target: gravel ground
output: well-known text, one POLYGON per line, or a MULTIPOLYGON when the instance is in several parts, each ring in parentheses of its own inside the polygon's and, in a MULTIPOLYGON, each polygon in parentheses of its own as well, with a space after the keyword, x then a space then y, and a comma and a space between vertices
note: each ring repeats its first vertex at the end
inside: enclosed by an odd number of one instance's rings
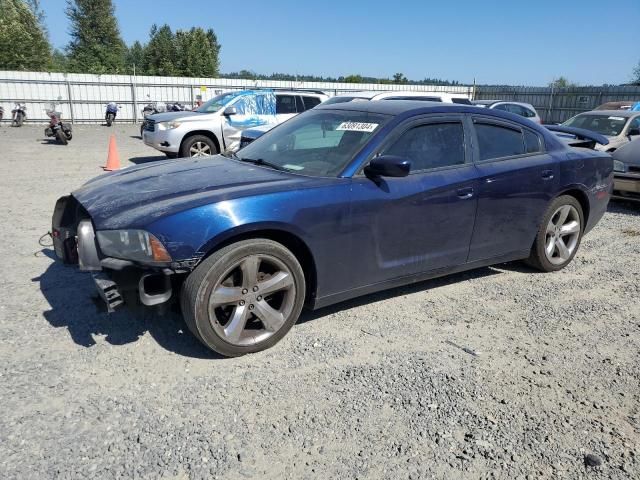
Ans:
POLYGON ((640 206, 617 203, 584 242, 574 262, 561 273, 540 275, 516 263, 487 268, 385 292, 307 314, 275 349, 237 359, 219 359, 195 341, 177 313, 161 317, 120 311, 110 316, 98 311, 92 300, 93 286, 87 275, 55 263, 51 249, 38 246, 38 237, 49 229, 54 200, 99 173, 105 161, 109 134, 115 132, 124 165, 163 159, 138 139, 136 126, 78 126, 67 148, 44 141, 41 126, 11 127, 0 126, 0 205, 0 257, 3 273, 0 282, 0 479, 59 478, 128 478, 439 479, 640 478, 640 319, 638 266, 640 262, 640 206))

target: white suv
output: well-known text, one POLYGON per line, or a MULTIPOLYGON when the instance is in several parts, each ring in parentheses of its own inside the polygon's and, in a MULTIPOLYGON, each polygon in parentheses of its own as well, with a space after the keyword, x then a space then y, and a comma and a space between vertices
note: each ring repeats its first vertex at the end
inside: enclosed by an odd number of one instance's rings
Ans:
POLYGON ((522 116, 540 124, 542 123, 541 119, 534 107, 528 103, 511 101, 489 100, 474 100, 472 103, 476 106, 485 108, 502 110, 522 116))
POLYGON ((143 129, 142 136, 145 144, 165 153, 170 157, 188 157, 212 155, 225 151, 234 151, 239 148, 241 132, 246 129, 263 125, 276 125, 294 116, 319 104, 328 98, 323 92, 298 91, 244 90, 224 93, 209 100, 193 111, 170 112, 151 115, 146 118, 143 129))
POLYGON ((441 92, 402 91, 388 91, 384 92, 376 91, 360 91, 354 92, 343 93, 332 97, 324 103, 325 105, 355 101, 399 100, 412 100, 462 104, 471 105, 471 102, 466 94, 453 94, 441 92))

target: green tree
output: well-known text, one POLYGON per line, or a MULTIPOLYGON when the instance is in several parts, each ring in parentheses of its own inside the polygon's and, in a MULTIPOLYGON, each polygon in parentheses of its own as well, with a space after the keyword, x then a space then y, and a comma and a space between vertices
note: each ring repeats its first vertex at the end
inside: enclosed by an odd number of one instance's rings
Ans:
POLYGON ((49 70, 53 72, 60 72, 65 73, 69 71, 69 62, 68 58, 65 53, 57 49, 54 49, 53 54, 52 52, 50 66, 49 70))
POLYGON ((132 73, 135 65, 135 72, 142 75, 146 74, 145 67, 145 48, 139 41, 135 41, 127 50, 126 57, 126 69, 132 73))
POLYGON ((71 23, 71 29, 70 34, 72 39, 67 48, 68 52, 70 70, 74 72, 102 74, 106 73, 113 74, 125 73, 125 59, 126 47, 121 37, 114 13, 115 10, 111 0, 67 0, 67 8, 66 13, 71 23))
POLYGON ((565 77, 561 76, 549 83, 549 87, 558 88, 566 88, 575 87, 579 85, 570 81, 565 77))
POLYGON ((363 78, 361 75, 355 74, 354 74, 346 76, 343 81, 346 83, 363 83, 363 78))
POLYGON ((640 61, 639 61, 633 72, 633 78, 632 83, 640 86, 640 61))
POLYGON ((393 75, 393 77, 394 83, 398 83, 396 84, 403 83, 407 83, 408 81, 408 79, 401 73, 397 73, 393 75))
POLYGON ((212 29, 206 31, 199 27, 194 27, 189 30, 178 30, 175 37, 178 56, 178 68, 181 75, 191 77, 216 77, 219 73, 219 56, 220 46, 217 41, 217 37, 212 29))
POLYGON ((180 70, 178 66, 178 53, 175 36, 170 27, 166 24, 159 28, 155 24, 151 26, 150 36, 150 40, 145 49, 144 62, 144 67, 145 73, 149 75, 172 76, 176 76, 180 75, 180 70))
POLYGON ((23 0, 0 0, 0 70, 25 70, 38 71, 45 70, 49 64, 51 49, 45 30, 42 23, 39 11, 36 12, 32 6, 23 0))

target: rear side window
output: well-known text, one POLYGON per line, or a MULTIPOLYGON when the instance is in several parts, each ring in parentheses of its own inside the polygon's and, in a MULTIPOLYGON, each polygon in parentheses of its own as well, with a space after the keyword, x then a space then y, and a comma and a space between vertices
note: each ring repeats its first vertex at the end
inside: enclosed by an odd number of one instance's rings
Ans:
POLYGON ((525 148, 526 153, 536 153, 541 151, 541 143, 539 135, 533 132, 528 130, 524 130, 524 134, 525 148))
POLYGON ((521 155, 525 153, 522 131, 502 126, 492 124, 476 123, 475 128, 478 139, 478 145, 481 161, 517 155, 521 155))
POLYGON ((316 97, 306 96, 302 96, 303 102, 304 102, 304 106, 306 110, 313 108, 321 103, 320 99, 316 97))
POLYGON ((384 153, 401 156, 411 161, 411 171, 416 171, 465 164, 464 145, 464 132, 462 123, 457 122, 441 123, 427 124, 414 127, 403 133, 384 153))
POLYGON ((295 96, 289 95, 276 95, 276 114, 293 114, 297 113, 295 98, 295 96))

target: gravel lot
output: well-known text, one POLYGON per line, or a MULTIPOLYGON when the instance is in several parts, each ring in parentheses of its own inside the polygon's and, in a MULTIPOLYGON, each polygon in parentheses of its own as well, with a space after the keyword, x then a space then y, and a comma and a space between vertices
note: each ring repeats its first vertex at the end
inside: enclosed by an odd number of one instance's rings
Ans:
POLYGON ((120 311, 110 316, 95 309, 90 277, 54 262, 51 249, 38 246, 38 238, 49 229, 54 200, 102 171, 110 132, 115 132, 124 165, 164 159, 141 142, 133 125, 75 127, 73 140, 66 148, 43 140, 42 126, 11 127, 0 125, 0 226, 2 274, 0 286, 0 478, 128 478, 439 479, 640 478, 640 279, 640 206, 615 202, 597 228, 586 237, 573 265, 557 274, 537 274, 516 263, 486 268, 362 298, 305 315, 284 340, 270 351, 235 359, 220 359, 198 344, 176 313, 160 317, 120 311), (447 342, 479 352, 477 357, 447 342))

